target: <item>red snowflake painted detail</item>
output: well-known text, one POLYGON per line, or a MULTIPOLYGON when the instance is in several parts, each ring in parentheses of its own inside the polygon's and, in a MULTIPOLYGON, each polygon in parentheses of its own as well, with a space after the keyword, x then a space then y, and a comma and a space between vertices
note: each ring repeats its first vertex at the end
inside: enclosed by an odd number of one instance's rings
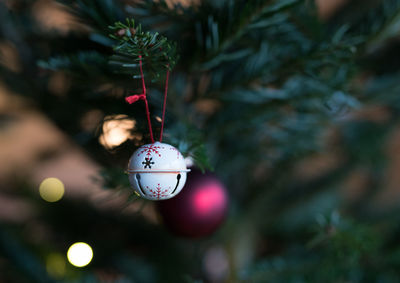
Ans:
POLYGON ((141 151, 139 152, 137 156, 139 156, 144 153, 146 153, 146 156, 150 157, 151 153, 155 153, 156 154, 160 157, 161 157, 161 154, 159 152, 160 149, 164 149, 165 148, 160 146, 156 146, 152 144, 150 146, 146 145, 141 147, 141 151))
POLYGON ((169 195, 168 191, 169 191, 168 189, 162 190, 162 187, 161 189, 160 185, 159 183, 155 190, 151 189, 149 191, 151 196, 156 198, 158 199, 166 197, 169 195))
POLYGON ((176 151, 177 155, 177 159, 179 159, 180 153, 176 148, 172 147, 170 147, 170 150, 172 150, 176 151))

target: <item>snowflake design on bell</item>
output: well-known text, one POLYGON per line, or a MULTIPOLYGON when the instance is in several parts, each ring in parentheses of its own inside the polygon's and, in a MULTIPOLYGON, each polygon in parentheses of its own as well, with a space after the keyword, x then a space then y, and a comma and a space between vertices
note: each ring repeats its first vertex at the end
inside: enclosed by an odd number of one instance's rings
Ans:
POLYGON ((187 174, 190 170, 186 168, 186 163, 181 153, 174 147, 164 143, 156 142, 152 144, 147 144, 142 146, 134 152, 129 162, 128 169, 130 183, 135 191, 137 193, 142 197, 151 200, 160 200, 172 198, 181 191, 186 181, 187 174))
POLYGON ((146 156, 150 156, 153 153, 157 154, 161 158, 160 149, 164 149, 164 147, 159 146, 155 145, 156 143, 148 145, 146 145, 142 146, 140 152, 136 155, 139 156, 144 153, 146 153, 146 156))
POLYGON ((151 169, 151 165, 155 163, 153 161, 152 163, 152 158, 147 158, 146 156, 145 161, 142 162, 143 165, 145 165, 144 168, 148 168, 147 167, 151 169))
POLYGON ((150 192, 152 197, 157 198, 155 199, 159 200, 168 196, 168 189, 162 190, 162 187, 161 189, 160 184, 158 184, 155 190, 151 189, 149 189, 149 193, 150 192))
POLYGON ((171 147, 170 150, 172 150, 176 152, 177 154, 177 158, 178 160, 181 154, 175 147, 171 147))

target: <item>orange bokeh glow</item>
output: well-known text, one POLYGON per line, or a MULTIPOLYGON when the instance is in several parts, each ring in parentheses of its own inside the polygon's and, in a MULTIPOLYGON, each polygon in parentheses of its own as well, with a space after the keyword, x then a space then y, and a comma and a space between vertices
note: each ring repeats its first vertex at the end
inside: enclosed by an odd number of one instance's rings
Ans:
POLYGON ((110 149, 120 145, 128 139, 132 138, 131 130, 135 127, 136 121, 131 119, 126 115, 114 115, 112 116, 106 116, 104 120, 103 127, 103 132, 99 138, 99 142, 105 147, 110 149))

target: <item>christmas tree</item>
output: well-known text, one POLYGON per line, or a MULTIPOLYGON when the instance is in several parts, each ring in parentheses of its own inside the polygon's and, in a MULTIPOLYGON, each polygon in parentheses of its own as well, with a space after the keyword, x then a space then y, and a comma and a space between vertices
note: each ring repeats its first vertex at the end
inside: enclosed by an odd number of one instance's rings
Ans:
MULTIPOLYGON (((397 213, 400 208, 398 184, 400 106, 399 71, 399 46, 400 0, 339 1, 273 0, 170 1, 50 0, 9 0, 0 2, 0 145, 0 220, 0 282, 398 282, 400 277, 400 244, 396 245, 399 229, 397 213), (163 141, 179 150, 192 170, 182 191, 168 202, 146 200, 141 193, 135 194, 129 182, 126 165, 136 149, 163 137, 163 141)), ((161 186, 152 192, 159 198, 170 193, 161 186)), ((150 170, 155 160, 147 156, 143 167, 150 170)), ((185 178, 179 175, 176 186, 185 178)))

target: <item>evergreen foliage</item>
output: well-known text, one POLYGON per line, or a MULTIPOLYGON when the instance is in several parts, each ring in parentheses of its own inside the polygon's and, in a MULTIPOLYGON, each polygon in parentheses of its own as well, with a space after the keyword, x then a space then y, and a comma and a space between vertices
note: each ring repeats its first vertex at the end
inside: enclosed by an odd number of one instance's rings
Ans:
MULTIPOLYGON (((148 141, 144 110, 141 104, 126 105, 123 97, 141 90, 138 55, 143 54, 153 124, 156 129, 161 125, 155 118, 161 114, 163 85, 166 68, 172 69, 168 94, 165 141, 174 145, 186 156, 192 156, 197 166, 205 170, 213 169, 226 185, 230 196, 230 211, 226 222, 214 236, 198 240, 175 238, 162 228, 139 217, 133 219, 101 212, 90 206, 71 200, 56 207, 43 207, 42 215, 55 235, 64 235, 63 239, 31 248, 18 227, 0 225, 0 254, 12 268, 0 275, 10 282, 17 275, 21 282, 51 282, 40 259, 50 250, 57 250, 65 239, 79 233, 94 242, 99 252, 93 266, 81 271, 68 271, 64 282, 99 282, 98 271, 111 267, 119 277, 114 282, 209 282, 202 266, 205 252, 212 246, 223 247, 230 267, 225 282, 397 282, 400 275, 400 254, 398 218, 399 200, 387 205, 378 205, 376 200, 387 184, 387 174, 395 158, 388 153, 387 146, 399 128, 400 107, 398 26, 400 22, 400 0, 350 1, 329 20, 322 21, 312 0, 196 1, 188 5, 163 0, 151 1, 72 0, 59 2, 63 10, 74 15, 81 26, 67 33, 44 30, 31 14, 35 1, 18 1, 0 2, 0 40, 10 42, 17 52, 22 68, 16 72, 0 63, 0 80, 18 94, 25 96, 104 168, 101 175, 104 188, 131 193, 124 168, 134 149, 148 141), (82 117, 92 109, 101 110, 103 116, 122 114, 137 122, 131 131, 134 138, 109 151, 98 142, 101 131, 89 132, 80 126, 82 117), (70 84, 63 97, 55 95, 47 86, 54 71, 68 76, 70 84), (360 171, 367 180, 359 197, 352 199, 345 198, 349 180, 360 171), (371 109, 381 109, 384 114, 369 115, 371 109), (111 221, 118 233, 106 230, 111 221), (328 166, 314 165, 321 157, 328 166), (16 236, 9 248, 10 234, 16 236)), ((153 204, 132 196, 130 200, 148 206, 153 204)), ((0 115, 0 129, 5 123, 0 115)))

